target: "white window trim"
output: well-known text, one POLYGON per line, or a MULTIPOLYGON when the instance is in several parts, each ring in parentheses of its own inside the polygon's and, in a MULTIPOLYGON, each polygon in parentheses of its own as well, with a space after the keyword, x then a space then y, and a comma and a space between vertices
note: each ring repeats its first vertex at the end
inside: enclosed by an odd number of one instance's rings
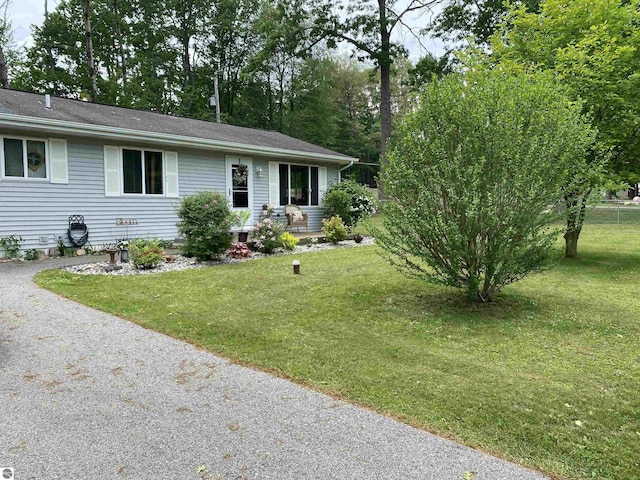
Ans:
POLYGON ((309 169, 308 177, 309 199, 309 203, 306 205, 300 205, 298 206, 317 207, 321 206, 320 189, 319 166, 315 165, 302 164, 296 163, 282 162, 278 162, 278 204, 280 201, 280 176, 279 165, 288 165, 288 183, 287 187, 288 195, 288 203, 284 205, 277 205, 280 207, 291 204, 291 194, 290 196, 291 188, 291 166, 295 166, 306 167, 309 169), (311 200, 313 191, 311 183, 311 168, 318 168, 318 205, 312 205, 311 200))
POLYGON ((166 196, 166 167, 165 150, 153 149, 131 146, 120 146, 120 157, 119 161, 120 175, 120 195, 126 197, 144 197, 157 198, 166 196), (134 150, 142 152, 142 193, 125 193, 124 170, 124 150, 134 150), (146 161, 145 156, 145 152, 161 153, 162 157, 162 186, 163 190, 162 194, 150 194, 146 193, 146 172, 145 165, 146 161))
POLYGON ((32 137, 5 135, 1 135, 0 138, 0 170, 2 181, 14 181, 21 182, 25 181, 32 182, 50 182, 50 173, 49 144, 48 139, 32 137), (4 139, 21 140, 23 143, 23 160, 24 176, 20 177, 5 175, 5 164, 4 139), (43 142, 45 146, 45 178, 31 177, 28 176, 27 146, 27 141, 32 141, 43 142))

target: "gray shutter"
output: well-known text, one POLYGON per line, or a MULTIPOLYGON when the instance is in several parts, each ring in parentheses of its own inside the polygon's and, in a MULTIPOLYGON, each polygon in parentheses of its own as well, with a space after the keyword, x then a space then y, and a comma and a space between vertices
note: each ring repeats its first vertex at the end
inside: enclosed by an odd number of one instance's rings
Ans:
POLYGON ((104 164, 105 186, 105 196, 121 196, 120 153, 120 149, 116 146, 104 145, 104 164))
POLYGON ((271 206, 277 207, 279 204, 279 164, 276 162, 269 162, 269 202, 271 206))
POLYGON ((320 204, 322 204, 324 196, 328 188, 327 171, 327 167, 322 167, 318 167, 318 172, 319 194, 319 200, 320 204))
POLYGON ((171 198, 179 198, 178 183, 178 153, 171 151, 164 151, 165 167, 165 196, 171 198))
POLYGON ((67 142, 65 139, 49 138, 49 145, 50 179, 51 183, 62 184, 68 184, 68 165, 67 142))

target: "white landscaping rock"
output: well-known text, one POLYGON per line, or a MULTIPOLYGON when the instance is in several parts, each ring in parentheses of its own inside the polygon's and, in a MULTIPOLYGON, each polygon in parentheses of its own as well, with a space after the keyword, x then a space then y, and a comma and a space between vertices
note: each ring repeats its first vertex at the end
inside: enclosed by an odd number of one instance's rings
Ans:
POLYGON ((110 262, 106 261, 63 267, 63 269, 72 273, 86 275, 128 275, 151 274, 166 272, 171 272, 205 267, 230 263, 234 263, 274 256, 287 255, 340 248, 346 248, 372 245, 375 243, 373 237, 365 237, 359 245, 353 240, 342 241, 335 245, 331 243, 323 243, 300 245, 293 251, 278 249, 275 253, 267 254, 256 252, 249 258, 236 259, 224 256, 220 261, 199 262, 194 258, 185 257, 180 255, 172 256, 176 259, 172 262, 164 262, 152 269, 136 269, 131 262, 127 263, 118 262, 117 264, 122 269, 109 271, 107 269, 110 262))

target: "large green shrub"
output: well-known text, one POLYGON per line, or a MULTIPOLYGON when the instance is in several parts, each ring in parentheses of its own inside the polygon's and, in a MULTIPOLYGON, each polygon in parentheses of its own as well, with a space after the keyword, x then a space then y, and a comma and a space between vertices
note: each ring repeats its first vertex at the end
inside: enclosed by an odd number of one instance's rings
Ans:
POLYGON ((383 176, 385 193, 389 199, 382 207, 383 229, 373 229, 376 240, 389 254, 389 260, 406 274, 432 282, 466 289, 471 299, 489 301, 502 287, 550 264, 558 232, 548 227, 558 217, 553 213, 562 202, 567 173, 589 153, 595 133, 580 112, 580 106, 570 102, 548 76, 532 76, 469 68, 467 75, 451 75, 427 86, 417 111, 407 117, 399 129, 397 142, 391 148, 383 176))
POLYGON ((177 213, 181 220, 178 224, 179 233, 185 237, 185 242, 183 248, 183 253, 188 256, 194 256, 203 260, 218 258, 231 247, 232 236, 230 230, 236 219, 230 209, 227 199, 224 195, 214 191, 203 191, 184 198, 178 208, 177 213))
POLYGON ((348 229, 354 228, 360 220, 369 217, 377 209, 377 201, 371 193, 368 188, 351 180, 344 180, 338 184, 334 185, 328 190, 324 196, 323 201, 326 213, 330 216, 338 215, 342 220, 348 229))

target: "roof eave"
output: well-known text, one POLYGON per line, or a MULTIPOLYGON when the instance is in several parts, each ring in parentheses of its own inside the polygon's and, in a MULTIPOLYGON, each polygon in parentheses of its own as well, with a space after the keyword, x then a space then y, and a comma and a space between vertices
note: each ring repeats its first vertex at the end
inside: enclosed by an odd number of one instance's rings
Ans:
POLYGON ((166 146, 222 150, 227 152, 245 155, 259 155, 267 157, 290 158, 304 160, 313 160, 345 164, 358 161, 357 158, 268 147, 243 144, 161 133, 151 132, 75 122, 39 118, 12 114, 0 113, 0 126, 30 129, 49 134, 77 136, 87 136, 110 140, 123 140, 129 142, 136 141, 147 142, 152 141, 166 146))

